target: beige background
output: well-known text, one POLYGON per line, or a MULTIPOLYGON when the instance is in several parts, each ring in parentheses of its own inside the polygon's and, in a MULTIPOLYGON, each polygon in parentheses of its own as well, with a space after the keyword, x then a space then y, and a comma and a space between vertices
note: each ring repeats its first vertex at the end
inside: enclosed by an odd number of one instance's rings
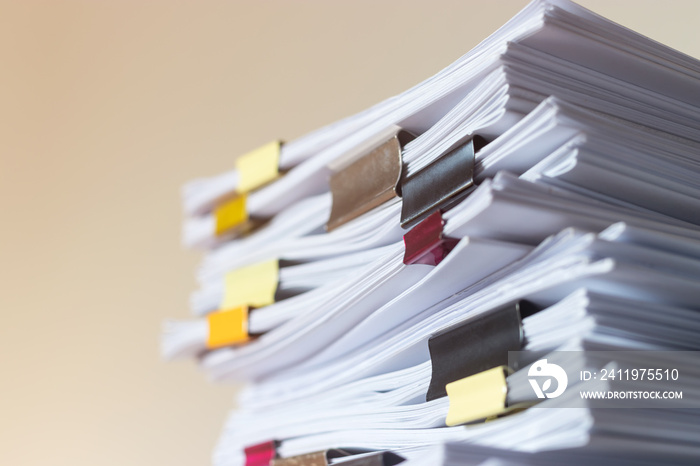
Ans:
MULTIPOLYGON (((0 5, 0 308, 2 315, 0 342, 0 464, 16 465, 206 465, 235 389, 210 385, 191 363, 164 364, 157 354, 160 320, 185 316, 197 255, 180 250, 179 186, 189 178, 229 170, 234 156, 278 136, 288 139, 362 109, 419 82, 463 54, 525 5, 525 1, 340 2, 90 1, 19 1, 0 5)), ((697 28, 700 1, 582 1, 583 5, 692 55, 700 56, 697 28)))

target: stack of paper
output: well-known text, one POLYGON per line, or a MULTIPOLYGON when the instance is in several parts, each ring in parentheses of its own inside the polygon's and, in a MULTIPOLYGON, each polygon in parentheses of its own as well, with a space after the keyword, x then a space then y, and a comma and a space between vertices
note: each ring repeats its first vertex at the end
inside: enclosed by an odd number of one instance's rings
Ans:
POLYGON ((431 78, 396 97, 289 143, 273 142, 238 159, 232 172, 186 185, 184 244, 206 250, 190 305, 197 319, 166 323, 161 345, 165 358, 193 357, 214 381, 247 381, 213 455, 215 465, 563 464, 696 464, 700 459, 700 247, 700 62, 630 31, 565 0, 536 0, 473 50, 431 78))

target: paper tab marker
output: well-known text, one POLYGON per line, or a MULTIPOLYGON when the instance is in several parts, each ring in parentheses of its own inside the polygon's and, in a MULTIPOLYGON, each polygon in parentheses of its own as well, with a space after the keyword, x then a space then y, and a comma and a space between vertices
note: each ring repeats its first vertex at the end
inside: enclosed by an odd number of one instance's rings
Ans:
POLYGON ((243 306, 234 308, 217 311, 212 313, 207 316, 209 333, 206 344, 208 349, 215 349, 247 342, 249 340, 248 323, 248 316, 249 310, 247 306, 243 306))
POLYGON ((439 210, 426 218, 403 236, 405 248, 405 252, 403 261, 405 265, 415 264, 438 265, 456 245, 460 240, 443 236, 443 228, 445 223, 439 210))
POLYGON ((445 386, 449 383, 478 373, 497 366, 508 365, 508 352, 521 350, 523 341, 522 318, 534 314, 538 309, 529 301, 521 300, 466 320, 443 330, 431 336, 428 342, 432 369, 431 381, 426 396, 427 401, 446 396, 445 386))
POLYGON ((236 167, 239 178, 236 190, 239 194, 245 194, 258 188, 276 179, 280 173, 279 166, 282 143, 280 140, 276 140, 262 146, 240 157, 236 161, 236 167))
POLYGON ((390 133, 388 139, 383 140, 379 145, 375 145, 361 155, 342 167, 334 167, 335 173, 331 175, 329 183, 332 194, 332 210, 326 226, 328 232, 352 220, 387 201, 399 195, 398 191, 402 172, 402 150, 404 145, 415 137, 409 133, 395 126, 390 133))
POLYGON ((401 223, 402 228, 410 228, 425 218, 437 209, 446 210, 461 200, 476 188, 474 179, 475 153, 486 144, 485 140, 477 135, 473 138, 430 164, 414 175, 401 181, 402 204, 401 223))
POLYGON ((220 308, 225 309, 242 306, 261 307, 274 303, 279 281, 279 265, 278 260, 274 259, 234 270, 225 275, 225 289, 220 308))
POLYGON ((270 441, 244 448, 246 459, 245 466, 270 466, 271 463, 277 455, 276 453, 278 442, 274 441, 270 441))
POLYGON ((216 236, 220 236, 244 232, 254 227, 255 223, 250 217, 247 205, 247 193, 272 181, 279 176, 279 161, 282 141, 273 141, 237 159, 236 164, 238 175, 238 184, 235 197, 225 200, 214 208, 215 228, 216 236))
POLYGON ((246 205, 247 203, 247 195, 241 195, 227 201, 216 207, 214 213, 216 225, 215 230, 217 236, 222 236, 242 227, 248 222, 249 218, 246 205))
POLYGON ((449 409, 446 420, 447 426, 454 426, 504 414, 511 410, 507 405, 507 393, 508 389, 506 377, 511 370, 506 366, 499 366, 463 379, 447 384, 446 391, 449 398, 449 409))

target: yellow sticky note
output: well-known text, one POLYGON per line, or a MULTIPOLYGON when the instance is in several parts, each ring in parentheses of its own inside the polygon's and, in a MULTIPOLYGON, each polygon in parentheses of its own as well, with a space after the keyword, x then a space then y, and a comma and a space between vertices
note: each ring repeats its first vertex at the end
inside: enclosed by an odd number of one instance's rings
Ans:
POLYGON ((225 277, 225 289, 224 296, 221 307, 225 309, 245 305, 256 307, 262 307, 273 303, 279 280, 279 267, 277 259, 263 262, 229 272, 225 277))
POLYGON ((247 306, 242 306, 234 308, 217 311, 212 313, 207 316, 209 327, 209 333, 207 341, 207 348, 212 349, 243 343, 249 340, 248 325, 248 310, 247 306))
POLYGON ((279 163, 282 143, 278 140, 267 144, 238 158, 236 162, 236 168, 238 172, 239 179, 236 191, 241 194, 247 193, 272 181, 279 176, 279 163))
POLYGON ((500 366, 448 384, 446 388, 449 400, 449 408, 446 420, 447 426, 454 426, 501 414, 508 411, 506 404, 507 388, 506 375, 508 368, 504 366, 500 366))
POLYGON ((247 195, 240 195, 216 207, 214 214, 216 223, 216 235, 219 236, 243 224, 248 220, 247 203, 247 195))

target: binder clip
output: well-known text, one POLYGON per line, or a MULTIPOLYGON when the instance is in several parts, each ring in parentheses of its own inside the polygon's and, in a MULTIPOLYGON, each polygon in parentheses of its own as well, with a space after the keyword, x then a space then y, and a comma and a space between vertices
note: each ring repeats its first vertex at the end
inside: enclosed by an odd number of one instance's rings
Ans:
POLYGON ((432 368, 431 381, 426 396, 427 402, 447 395, 446 387, 449 383, 481 372, 494 367, 508 365, 508 351, 519 351, 523 344, 522 318, 533 314, 539 310, 529 301, 522 300, 506 305, 489 312, 474 317, 440 331, 431 336, 428 342, 432 368))
POLYGON ((326 227, 327 231, 331 231, 363 214, 387 201, 400 195, 399 188, 403 168, 402 155, 403 146, 416 137, 410 133, 397 127, 392 127, 379 143, 371 145, 368 149, 361 151, 359 155, 355 152, 347 155, 330 167, 333 172, 330 178, 329 183, 332 196, 332 208, 326 227))
POLYGON ((270 466, 272 461, 277 457, 277 452, 278 442, 273 440, 265 442, 245 448, 244 450, 246 458, 245 466, 270 466))
POLYGON ((299 455, 291 457, 273 459, 269 466, 326 466, 330 464, 333 459, 344 457, 351 454, 341 449, 329 449, 326 450, 299 455))
POLYGON ((414 175, 401 181, 402 206, 401 217, 401 227, 407 229, 417 224, 437 209, 446 210, 459 202, 476 188, 474 179, 475 153, 486 144, 486 140, 479 136, 474 137, 436 160, 414 175))
POLYGON ((460 240, 443 236, 443 228, 445 223, 439 210, 426 218, 403 236, 405 248, 403 263, 407 265, 413 264, 438 265, 456 245, 460 240))
POLYGON ((391 452, 382 451, 369 453, 364 453, 355 458, 346 458, 357 453, 339 449, 330 449, 322 451, 305 454, 292 457, 275 459, 270 464, 270 466, 328 466, 332 464, 338 464, 332 460, 340 458, 344 458, 341 464, 349 466, 394 466, 404 461, 404 458, 391 452))

